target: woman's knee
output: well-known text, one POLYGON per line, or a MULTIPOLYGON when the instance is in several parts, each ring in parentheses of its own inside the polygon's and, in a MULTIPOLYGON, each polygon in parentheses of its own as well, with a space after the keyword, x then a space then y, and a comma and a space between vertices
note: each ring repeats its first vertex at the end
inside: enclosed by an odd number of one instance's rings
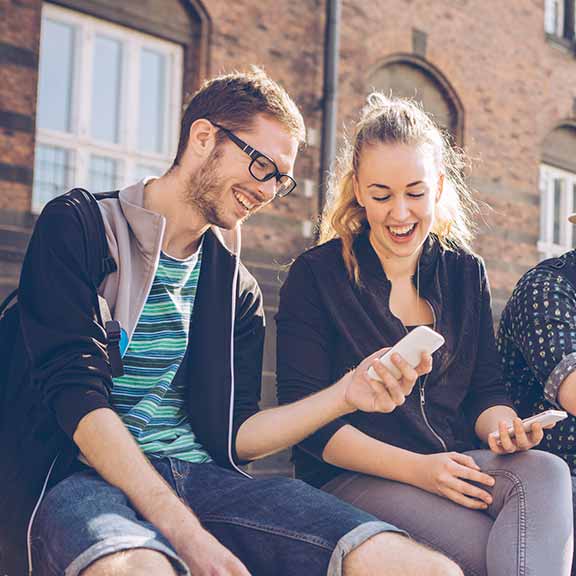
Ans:
POLYGON ((516 454, 505 458, 510 458, 510 462, 509 471, 522 480, 528 481, 541 479, 546 481, 548 488, 552 488, 554 482, 571 489, 571 481, 570 470, 566 462, 559 457, 551 453, 539 450, 531 450, 526 452, 516 454))
POLYGON ((82 576, 148 576, 153 573, 156 576, 177 576, 177 573, 171 563, 165 555, 159 551, 146 549, 133 549, 119 552, 103 557, 92 564, 82 572, 82 576))
POLYGON ((495 505, 499 502, 503 505, 506 500, 519 497, 528 504, 529 510, 542 512, 547 509, 553 515, 562 511, 569 510, 572 502, 572 485, 570 471, 566 463, 559 457, 547 452, 536 450, 531 450, 527 452, 519 453, 504 457, 493 469, 488 468, 486 472, 493 475, 497 481, 493 493, 495 505))

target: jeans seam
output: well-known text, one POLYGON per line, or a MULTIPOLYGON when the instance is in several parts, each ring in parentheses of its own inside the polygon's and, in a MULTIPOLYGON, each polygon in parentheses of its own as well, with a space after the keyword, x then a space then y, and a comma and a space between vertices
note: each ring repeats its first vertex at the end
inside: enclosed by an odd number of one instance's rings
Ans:
POLYGON ((518 529, 518 576, 526 576, 526 535, 527 531, 526 522, 526 495, 524 485, 521 479, 513 473, 507 470, 499 469, 495 470, 486 470, 487 474, 501 475, 512 481, 514 487, 517 491, 518 495, 517 519, 518 529))
POLYGON ((176 465, 176 461, 172 458, 168 458, 170 469, 174 482, 174 488, 179 498, 184 499, 184 491, 181 486, 181 482, 185 479, 185 475, 181 473, 178 469, 176 465))
POLYGON ((329 551, 334 549, 335 544, 332 544, 326 540, 309 535, 303 535, 300 533, 269 526, 249 521, 236 517, 213 515, 209 515, 202 518, 201 521, 206 524, 211 522, 235 525, 274 535, 279 536, 311 544, 329 551))

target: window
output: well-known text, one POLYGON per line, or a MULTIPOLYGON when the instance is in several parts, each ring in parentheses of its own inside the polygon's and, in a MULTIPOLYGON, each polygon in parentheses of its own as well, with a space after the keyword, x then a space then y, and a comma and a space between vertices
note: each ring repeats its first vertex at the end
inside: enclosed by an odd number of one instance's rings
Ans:
POLYGON ((576 19, 576 0, 545 0, 545 29, 546 33, 554 37, 566 40, 573 43, 575 39, 576 19))
POLYGON ((576 247, 576 232, 573 225, 567 219, 569 214, 576 211, 576 173, 571 172, 547 165, 542 163, 540 173, 541 207, 540 214, 541 220, 540 231, 540 241, 537 248, 546 258, 560 255, 568 250, 576 247))
POLYGON ((182 48, 178 45, 88 16, 45 3, 42 16, 37 117, 37 134, 33 202, 33 210, 38 213, 47 201, 74 185, 82 186, 94 191, 115 189, 148 175, 159 175, 168 167, 176 151, 180 115, 182 82, 182 48))
POLYGON ((368 78, 368 85, 371 90, 375 89, 394 96, 412 98, 421 102, 425 111, 430 114, 438 125, 451 135, 457 144, 462 144, 463 108, 457 95, 443 75, 423 59, 402 55, 397 57, 393 56, 372 71, 368 78))

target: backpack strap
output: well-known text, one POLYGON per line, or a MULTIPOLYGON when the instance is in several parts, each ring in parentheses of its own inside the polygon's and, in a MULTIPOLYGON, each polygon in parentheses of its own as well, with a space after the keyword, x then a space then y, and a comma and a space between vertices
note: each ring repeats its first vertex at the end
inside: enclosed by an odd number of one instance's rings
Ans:
POLYGON ((124 376, 123 363, 120 349, 121 331, 120 322, 113 320, 107 301, 102 296, 98 295, 98 299, 99 313, 107 335, 107 349, 113 377, 124 376))
POLYGON ((545 269, 562 275, 567 281, 571 283, 576 291, 576 266, 572 265, 565 257, 556 257, 544 260, 536 265, 534 268, 545 269))

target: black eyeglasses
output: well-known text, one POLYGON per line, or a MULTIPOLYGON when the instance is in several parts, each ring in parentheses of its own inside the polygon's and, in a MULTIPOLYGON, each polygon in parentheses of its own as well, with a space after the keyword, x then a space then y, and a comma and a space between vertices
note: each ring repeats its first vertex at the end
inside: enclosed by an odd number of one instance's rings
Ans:
POLYGON ((275 177, 277 183, 276 192, 276 197, 285 197, 297 187, 296 181, 291 176, 281 173, 274 161, 262 153, 252 147, 238 137, 231 131, 226 128, 215 123, 210 122, 216 127, 224 132, 228 138, 246 153, 251 159, 249 167, 249 171, 253 178, 261 182, 265 182, 275 177))

